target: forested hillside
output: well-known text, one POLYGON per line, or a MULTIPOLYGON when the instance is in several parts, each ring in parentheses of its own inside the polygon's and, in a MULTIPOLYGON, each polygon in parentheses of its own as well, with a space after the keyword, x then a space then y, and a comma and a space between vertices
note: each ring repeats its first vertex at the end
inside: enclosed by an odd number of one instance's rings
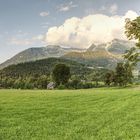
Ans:
POLYGON ((9 66, 0 71, 0 86, 6 88, 46 88, 48 83, 53 81, 51 75, 54 68, 57 64, 66 64, 69 68, 70 66, 71 79, 79 79, 80 81, 84 80, 89 81, 91 81, 95 79, 95 81, 102 81, 104 80, 103 76, 109 71, 105 69, 100 69, 92 68, 88 67, 83 64, 78 63, 74 61, 57 58, 50 58, 46 59, 30 62, 23 63, 9 66))

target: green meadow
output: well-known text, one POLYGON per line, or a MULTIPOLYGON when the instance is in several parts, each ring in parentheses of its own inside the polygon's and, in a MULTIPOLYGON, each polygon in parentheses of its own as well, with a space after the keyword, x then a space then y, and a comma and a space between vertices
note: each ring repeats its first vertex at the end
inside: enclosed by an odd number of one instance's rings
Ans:
POLYGON ((140 87, 135 87, 133 88, 123 88, 125 89, 109 88, 92 89, 84 90, 55 90, 51 91, 43 90, 0 90, 0 140, 140 140, 140 87))

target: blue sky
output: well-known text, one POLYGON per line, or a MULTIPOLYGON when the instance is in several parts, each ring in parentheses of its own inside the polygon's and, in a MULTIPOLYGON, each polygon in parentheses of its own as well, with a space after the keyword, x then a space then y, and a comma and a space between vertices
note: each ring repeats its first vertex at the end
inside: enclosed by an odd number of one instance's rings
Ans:
MULTIPOLYGON (((81 24, 86 23, 84 17, 92 18, 96 18, 98 14, 105 15, 109 17, 112 17, 116 15, 123 16, 130 10, 138 14, 139 16, 140 11, 139 7, 140 1, 136 0, 0 0, 0 63, 15 55, 17 53, 27 48, 32 47, 38 47, 45 46, 50 43, 50 44, 57 43, 64 46, 69 46, 71 47, 67 39, 65 42, 60 41, 60 39, 54 40, 51 38, 59 38, 56 36, 56 32, 60 34, 62 30, 67 30, 65 33, 70 34, 69 37, 72 43, 72 46, 76 46, 81 47, 78 39, 71 40, 75 37, 78 37, 72 34, 76 34, 78 33, 69 33, 68 29, 63 26, 71 26, 69 23, 77 24, 81 24), (69 18, 71 20, 65 23, 69 18), (89 17, 89 15, 97 15, 89 17), (72 19, 73 16, 76 19, 72 19), (57 28, 51 28, 55 26, 57 28), (44 34, 45 35, 45 42, 44 39, 44 34), (60 31, 59 27, 62 29, 60 31), (54 29, 53 30, 48 29, 54 29)), ((78 35, 83 38, 86 42, 88 40, 84 38, 82 34, 78 35)), ((93 40, 93 42, 97 40, 93 40)), ((104 19, 107 20, 109 19, 104 19)), ((81 27, 80 30, 81 32, 81 27)))

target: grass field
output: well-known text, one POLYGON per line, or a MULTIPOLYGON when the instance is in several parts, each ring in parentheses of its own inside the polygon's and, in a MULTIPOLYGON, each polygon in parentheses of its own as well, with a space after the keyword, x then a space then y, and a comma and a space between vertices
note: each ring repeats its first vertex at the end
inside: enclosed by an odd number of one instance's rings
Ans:
POLYGON ((137 88, 119 89, 95 89, 85 90, 67 91, 69 90, 58 91, 30 90, 32 91, 26 90, 0 90, 0 140, 140 140, 140 89, 138 86, 137 88))

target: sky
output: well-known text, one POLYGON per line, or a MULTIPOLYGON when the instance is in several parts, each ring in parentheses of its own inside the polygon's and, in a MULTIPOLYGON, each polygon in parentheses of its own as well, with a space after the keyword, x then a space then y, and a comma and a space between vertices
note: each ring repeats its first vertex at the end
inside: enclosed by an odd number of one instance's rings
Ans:
POLYGON ((92 43, 98 44, 108 42, 116 38, 121 39, 126 39, 124 32, 124 26, 126 18, 134 19, 140 15, 140 7, 139 9, 140 1, 138 0, 0 0, 0 63, 1 63, 10 58, 19 52, 32 47, 40 47, 50 45, 60 45, 66 47, 88 48, 92 43))

